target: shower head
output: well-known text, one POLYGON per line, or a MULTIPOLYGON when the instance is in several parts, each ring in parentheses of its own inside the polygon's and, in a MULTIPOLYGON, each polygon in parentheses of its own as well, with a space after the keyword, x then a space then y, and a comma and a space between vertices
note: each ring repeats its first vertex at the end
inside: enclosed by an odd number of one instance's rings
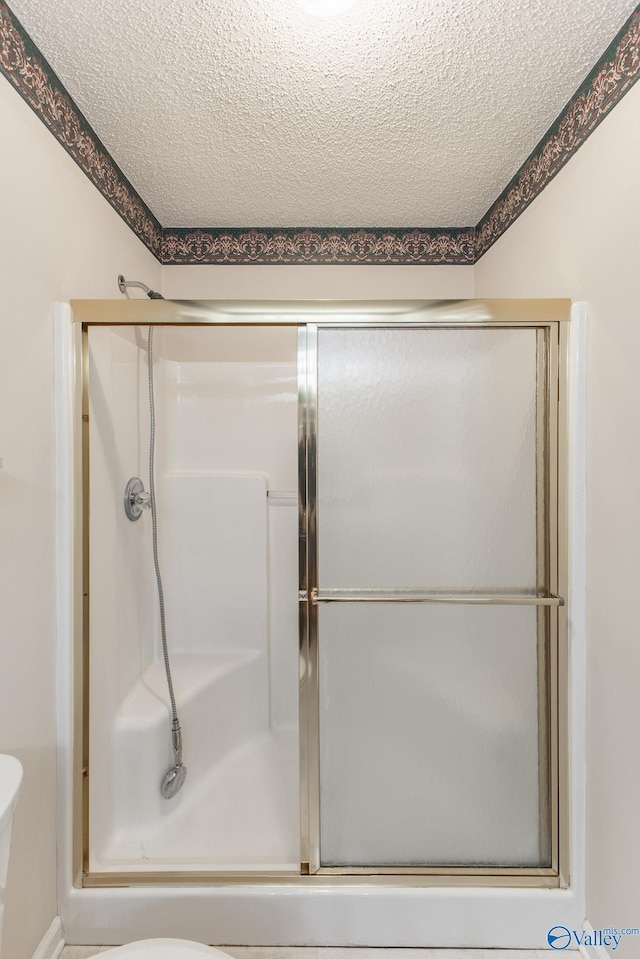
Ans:
POLYGON ((118 275, 118 287, 121 293, 129 299, 128 288, 138 288, 143 290, 150 299, 164 299, 164 297, 159 293, 151 289, 145 284, 139 281, 126 281, 123 275, 118 275))
POLYGON ((182 738, 180 725, 177 718, 173 720, 171 733, 174 756, 174 764, 165 774, 161 782, 160 790, 164 799, 172 799, 182 787, 186 778, 187 773, 187 769, 182 760, 182 738))
POLYGON ((163 778, 160 787, 162 796, 167 800, 173 798, 183 786, 187 773, 187 767, 182 763, 178 763, 169 769, 163 778))

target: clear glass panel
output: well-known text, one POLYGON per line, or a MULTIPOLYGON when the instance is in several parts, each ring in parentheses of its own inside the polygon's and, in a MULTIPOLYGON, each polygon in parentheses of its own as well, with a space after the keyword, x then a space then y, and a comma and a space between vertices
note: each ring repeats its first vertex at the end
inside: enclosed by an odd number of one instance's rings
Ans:
POLYGON ((536 330, 527 329, 320 329, 318 340, 318 495, 319 587, 510 588, 530 591, 536 587, 536 330))
POLYGON ((200 326, 157 327, 154 334, 155 472, 158 557, 164 588, 168 648, 188 773, 183 790, 167 802, 159 792, 162 779, 173 762, 170 704, 163 657, 149 510, 133 523, 124 514, 124 489, 129 478, 138 475, 149 489, 148 328, 120 326, 88 328, 89 457, 90 615, 89 644, 90 831, 89 866, 93 872, 298 871, 300 858, 299 813, 297 531, 297 330, 285 327, 200 326))
POLYGON ((536 866, 548 864, 548 843, 540 838, 538 762, 539 718, 537 674, 537 613, 535 607, 481 607, 344 603, 319 607, 320 782, 321 865, 471 865, 536 866))

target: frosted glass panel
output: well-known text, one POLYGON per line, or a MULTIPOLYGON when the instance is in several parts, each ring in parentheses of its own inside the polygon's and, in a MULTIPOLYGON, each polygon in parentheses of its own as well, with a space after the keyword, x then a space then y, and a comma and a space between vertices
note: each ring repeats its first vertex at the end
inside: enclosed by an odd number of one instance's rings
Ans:
POLYGON ((536 330, 527 329, 473 330, 443 329, 320 329, 318 343, 318 466, 319 586, 329 588, 369 587, 494 588, 533 589, 536 585, 536 330))
POLYGON ((368 604, 330 604, 319 607, 321 864, 325 865, 542 865, 549 855, 539 850, 537 643, 535 607, 483 607, 368 604))

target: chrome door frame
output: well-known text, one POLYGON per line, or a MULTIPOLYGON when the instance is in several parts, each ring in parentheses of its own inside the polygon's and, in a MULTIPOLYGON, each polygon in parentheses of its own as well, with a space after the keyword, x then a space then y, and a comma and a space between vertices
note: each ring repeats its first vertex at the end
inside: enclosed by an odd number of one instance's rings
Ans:
POLYGON ((514 885, 522 883, 551 887, 568 885, 567 691, 568 683, 566 594, 567 590, 566 521, 566 383, 567 349, 566 324, 556 320, 522 320, 517 310, 515 316, 478 320, 471 312, 465 317, 461 310, 455 317, 435 313, 430 318, 341 321, 318 319, 299 326, 298 355, 299 385, 299 506, 300 704, 301 844, 302 872, 317 876, 446 876, 466 881, 489 877, 500 883, 510 876, 514 885), (535 605, 538 609, 539 769, 540 850, 549 853, 549 867, 349 866, 322 866, 320 848, 320 761, 318 604, 332 602, 392 602, 497 605, 535 605), (318 580, 317 498, 318 349, 319 329, 342 328, 488 329, 525 328, 537 330, 537 356, 536 489, 538 589, 534 595, 512 592, 462 590, 457 592, 423 589, 321 589, 318 580))
POLYGON ((308 587, 310 573, 318 578, 309 548, 309 532, 315 533, 315 505, 308 502, 307 464, 315 463, 315 444, 312 450, 308 440, 316 426, 308 407, 314 385, 306 365, 307 332, 310 325, 357 326, 532 326, 552 331, 558 343, 558 395, 551 458, 555 458, 557 503, 557 594, 566 598, 568 567, 567 506, 566 499, 568 327, 571 304, 569 299, 536 299, 341 301, 323 300, 306 301, 220 300, 207 301, 125 300, 71 300, 76 368, 74 395, 78 398, 74 446, 74 484, 77 492, 74 506, 73 801, 73 869, 75 886, 92 888, 161 885, 219 885, 328 886, 459 887, 552 888, 569 884, 568 725, 567 607, 557 606, 558 626, 550 659, 558 662, 550 697, 553 733, 551 741, 553 787, 559 800, 553 813, 555 823, 554 848, 558 851, 551 870, 440 868, 416 871, 405 867, 378 873, 369 869, 329 870, 309 875, 309 783, 315 772, 309 769, 309 705, 313 706, 310 651, 317 651, 317 598, 308 587), (91 872, 88 861, 88 811, 89 755, 88 704, 88 491, 88 327, 93 326, 145 326, 149 324, 176 326, 229 326, 294 325, 298 328, 299 394, 299 609, 301 665, 300 698, 301 809, 301 872, 179 870, 91 872))

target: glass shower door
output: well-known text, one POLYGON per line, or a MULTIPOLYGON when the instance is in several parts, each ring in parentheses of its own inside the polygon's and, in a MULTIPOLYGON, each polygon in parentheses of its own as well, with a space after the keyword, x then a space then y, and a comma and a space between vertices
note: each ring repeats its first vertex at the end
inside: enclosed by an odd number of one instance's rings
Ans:
POLYGON ((306 367, 303 388, 306 482, 306 523, 303 562, 307 605, 308 725, 308 851, 310 872, 551 871, 553 865, 552 702, 549 677, 555 650, 555 566, 550 524, 549 369, 556 357, 550 329, 541 327, 316 327, 306 330, 306 367))

